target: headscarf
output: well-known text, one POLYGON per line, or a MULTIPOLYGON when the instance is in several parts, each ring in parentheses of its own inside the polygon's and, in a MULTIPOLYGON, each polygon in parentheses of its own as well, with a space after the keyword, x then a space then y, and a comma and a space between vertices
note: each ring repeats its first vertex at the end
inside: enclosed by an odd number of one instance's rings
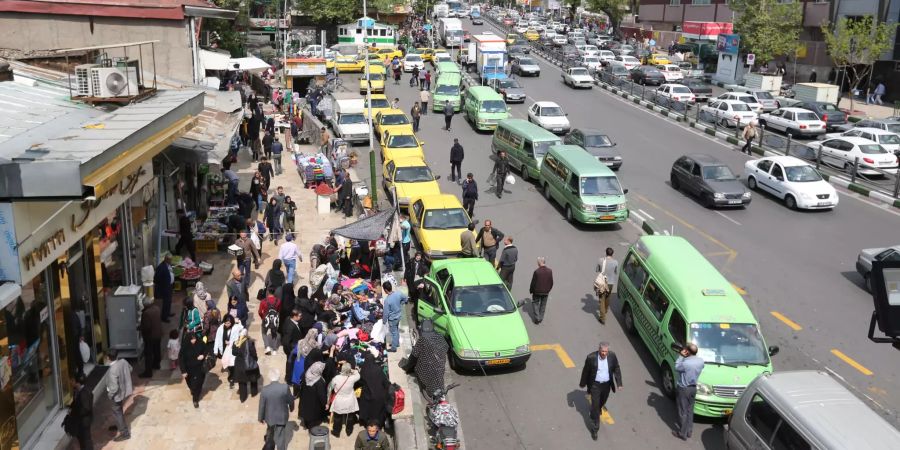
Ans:
POLYGON ((310 329, 307 333, 305 338, 298 342, 298 353, 303 357, 307 356, 312 349, 318 344, 316 339, 318 331, 314 329, 310 329))
POLYGON ((348 363, 346 363, 341 365, 340 374, 345 376, 349 376, 351 373, 352 369, 352 365, 348 363))
POLYGON ((305 382, 307 386, 312 386, 321 379, 325 368, 325 362, 315 362, 308 368, 305 374, 305 382))
POLYGON ((197 282, 195 286, 194 294, 196 298, 202 301, 206 302, 211 297, 205 287, 204 282, 197 282))
POLYGON ((216 301, 211 298, 208 298, 205 303, 207 307, 207 310, 212 310, 217 309, 216 301))

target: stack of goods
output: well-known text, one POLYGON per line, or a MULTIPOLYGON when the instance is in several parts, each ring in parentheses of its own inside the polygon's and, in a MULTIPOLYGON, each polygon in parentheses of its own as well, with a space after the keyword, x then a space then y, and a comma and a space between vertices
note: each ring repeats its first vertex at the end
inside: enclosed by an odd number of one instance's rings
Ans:
POLYGON ((297 165, 299 173, 307 188, 311 188, 321 183, 330 183, 334 177, 334 173, 331 163, 325 155, 321 153, 314 155, 300 153, 295 155, 295 161, 297 165))
POLYGON ((238 206, 211 206, 204 222, 196 226, 194 237, 196 241, 220 241, 228 231, 228 227, 225 223, 228 217, 239 213, 238 206))

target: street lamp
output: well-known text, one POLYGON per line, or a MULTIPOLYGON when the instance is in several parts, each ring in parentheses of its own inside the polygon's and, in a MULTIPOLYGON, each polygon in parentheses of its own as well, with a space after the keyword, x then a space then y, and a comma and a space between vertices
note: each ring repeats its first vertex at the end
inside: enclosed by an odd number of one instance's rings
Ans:
POLYGON ((376 174, 376 158, 374 148, 374 137, 372 117, 371 84, 371 80, 369 54, 369 42, 370 30, 373 29, 374 21, 367 16, 367 1, 363 0, 363 12, 362 27, 365 31, 364 40, 365 71, 364 74, 366 81, 366 95, 367 111, 369 131, 369 153, 370 175, 370 192, 373 209, 377 203, 376 174))

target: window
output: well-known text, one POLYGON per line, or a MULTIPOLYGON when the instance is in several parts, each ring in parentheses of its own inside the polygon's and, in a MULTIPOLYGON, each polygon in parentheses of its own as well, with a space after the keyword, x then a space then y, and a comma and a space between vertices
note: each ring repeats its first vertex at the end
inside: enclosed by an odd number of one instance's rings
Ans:
POLYGON ((779 180, 784 180, 784 175, 783 170, 780 165, 776 164, 775 164, 773 169, 771 173, 773 177, 774 177, 779 180))
POLYGON ((701 177, 701 168, 698 164, 694 164, 691 170, 691 175, 697 177, 701 177))
POLYGON ((711 4, 711 0, 692 0, 692 4, 695 5, 709 5, 711 4))
POLYGON ((752 399, 745 416, 747 422, 763 442, 769 443, 776 430, 778 423, 781 419, 777 412, 765 399, 756 393, 752 399))
POLYGON ((418 220, 421 224, 423 208, 423 204, 421 200, 417 201, 413 204, 413 216, 418 219, 418 220))
POLYGON ((677 309, 673 309, 671 316, 669 320, 668 329, 670 335, 676 343, 684 345, 687 338, 687 329, 686 322, 677 309))
POLYGON ((764 173, 768 173, 769 172, 772 165, 772 162, 768 160, 763 160, 757 164, 757 168, 764 173))
POLYGON ((388 174, 392 179, 395 166, 394 162, 392 161, 390 161, 386 166, 386 170, 388 174))
POLYGON ((432 282, 428 281, 423 284, 420 293, 420 298, 429 304, 433 306, 437 306, 437 294, 435 296, 436 288, 432 282))
POLYGON ((576 193, 577 194, 579 190, 578 183, 579 177, 577 176, 572 176, 568 181, 568 187, 571 191, 576 193))
POLYGON ((440 285, 444 285, 450 277, 449 270, 447 269, 443 269, 439 271, 438 271, 435 276, 440 285))
POLYGON ((771 446, 772 446, 773 450, 807 450, 811 449, 811 445, 788 423, 786 421, 782 420, 771 446))
MULTIPOLYGON (((639 290, 641 289, 647 277, 646 271, 633 253, 630 253, 624 263, 623 272, 635 288, 639 290)), ((615 283, 615 280, 610 280, 614 283, 615 283)))
POLYGON ((386 30, 382 29, 377 31, 379 31, 379 36, 383 36, 382 37, 386 36, 386 30))
POLYGON ((661 321, 669 305, 669 302, 666 296, 652 279, 648 283, 643 296, 645 302, 652 312, 657 321, 661 321))
POLYGON ((357 28, 355 32, 356 35, 358 35, 362 34, 362 30, 361 28, 357 28))

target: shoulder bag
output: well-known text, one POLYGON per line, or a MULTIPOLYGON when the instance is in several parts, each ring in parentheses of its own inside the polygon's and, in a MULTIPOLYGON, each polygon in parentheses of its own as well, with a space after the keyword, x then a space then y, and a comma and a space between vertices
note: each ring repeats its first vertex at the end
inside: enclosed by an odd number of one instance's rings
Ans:
POLYGON ((605 274, 607 260, 605 256, 601 265, 600 270, 594 281, 594 288, 598 295, 604 295, 609 292, 609 286, 607 278, 605 274))

